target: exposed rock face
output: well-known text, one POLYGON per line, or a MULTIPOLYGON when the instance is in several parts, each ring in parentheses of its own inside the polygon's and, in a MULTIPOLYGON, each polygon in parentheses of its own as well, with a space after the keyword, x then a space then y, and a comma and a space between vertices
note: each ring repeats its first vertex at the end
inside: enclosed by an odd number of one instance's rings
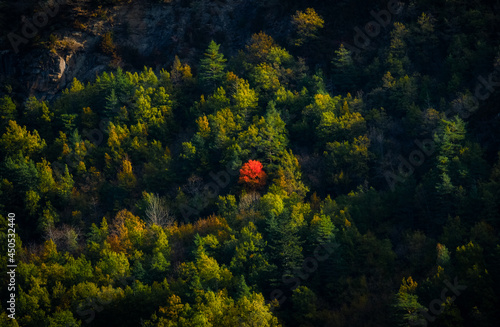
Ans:
POLYGON ((23 47, 17 54, 11 49, 0 51, 0 83, 9 84, 21 89, 28 95, 33 95, 41 99, 51 100, 62 90, 69 86, 70 82, 76 77, 81 80, 88 80, 108 67, 109 59, 96 49, 96 45, 100 40, 101 36, 91 33, 71 32, 63 28, 59 31, 54 31, 50 34, 58 35, 58 46, 52 49, 41 45, 23 47))
POLYGON ((26 55, 15 55, 13 51, 7 50, 0 53, 0 80, 5 83, 18 84, 29 92, 29 95, 42 94, 48 97, 57 93, 60 88, 65 85, 65 73, 67 66, 65 60, 56 54, 39 49, 35 49, 26 55))
POLYGON ((30 62, 25 62, 25 72, 28 76, 28 81, 29 85, 27 85, 28 89, 31 90, 51 94, 57 91, 60 87, 65 85, 65 73, 67 66, 65 60, 56 54, 49 52, 45 52, 39 51, 38 60, 34 60, 30 62))
POLYGON ((76 77, 81 80, 87 80, 106 69, 109 59, 101 55, 96 55, 92 49, 83 48, 80 50, 65 54, 61 54, 45 49, 35 49, 26 54, 16 55, 11 51, 7 50, 0 53, 0 82, 15 84, 22 87, 29 95, 33 95, 46 100, 51 100, 62 90, 69 86, 69 83, 76 77))
MULTIPOLYGON (((15 86, 24 93, 48 100, 55 98, 60 91, 67 87, 75 77, 82 81, 87 81, 110 67, 111 57, 103 54, 100 48, 101 37, 108 32, 112 32, 118 55, 120 58, 119 65, 128 70, 140 69, 146 65, 156 69, 169 67, 175 55, 192 64, 198 61, 201 54, 199 50, 212 39, 222 44, 221 50, 227 55, 233 55, 237 50, 242 48, 252 34, 266 28, 259 25, 263 20, 253 0, 199 1, 187 1, 175 0, 168 3, 162 3, 155 1, 135 1, 113 7, 107 7, 97 13, 95 8, 88 8, 88 2, 71 0, 46 27, 40 29, 36 38, 30 39, 28 46, 23 46, 17 54, 11 49, 0 51, 0 83, 9 84, 15 86), (57 46, 47 47, 50 34, 57 38, 57 46), (77 22, 83 22, 82 27, 75 28, 77 22)), ((284 25, 271 20, 268 29, 284 25)))
POLYGON ((8 76, 14 76, 16 72, 16 67, 15 65, 16 59, 12 51, 8 50, 2 50, 4 51, 0 51, 0 80, 1 78, 5 78, 8 76))

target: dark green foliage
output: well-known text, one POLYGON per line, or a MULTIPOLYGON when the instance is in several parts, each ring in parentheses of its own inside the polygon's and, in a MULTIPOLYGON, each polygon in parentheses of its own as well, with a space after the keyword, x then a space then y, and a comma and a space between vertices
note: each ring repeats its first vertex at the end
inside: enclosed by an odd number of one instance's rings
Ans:
POLYGON ((9 96, 6 95, 0 99, 0 118, 2 121, 2 127, 4 128, 7 124, 9 120, 16 120, 17 116, 17 112, 15 103, 12 100, 9 96))

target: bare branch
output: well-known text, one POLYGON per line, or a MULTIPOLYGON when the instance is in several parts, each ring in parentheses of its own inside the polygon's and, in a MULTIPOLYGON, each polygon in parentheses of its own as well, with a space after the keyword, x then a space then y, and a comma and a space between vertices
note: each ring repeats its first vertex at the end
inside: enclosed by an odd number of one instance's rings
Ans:
POLYGON ((146 215, 148 218, 150 224, 155 224, 162 227, 171 226, 173 223, 175 217, 171 214, 170 210, 164 200, 160 198, 157 194, 153 194, 148 197, 148 206, 146 210, 146 215))

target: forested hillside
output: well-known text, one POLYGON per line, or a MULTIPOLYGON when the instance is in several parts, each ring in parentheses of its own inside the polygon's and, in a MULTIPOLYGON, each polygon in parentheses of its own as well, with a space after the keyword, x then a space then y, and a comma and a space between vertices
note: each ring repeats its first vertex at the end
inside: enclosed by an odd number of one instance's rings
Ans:
POLYGON ((0 102, 0 212, 1 326, 260 326, 477 326, 498 326, 500 309, 500 1, 458 0, 368 1, 168 1, 72 0, 68 1, 1 1, 0 102), (14 284, 3 268, 16 263, 14 284), (39 24, 33 37, 26 36, 29 21, 39 24), (15 316, 9 309, 13 286, 15 290, 15 316))

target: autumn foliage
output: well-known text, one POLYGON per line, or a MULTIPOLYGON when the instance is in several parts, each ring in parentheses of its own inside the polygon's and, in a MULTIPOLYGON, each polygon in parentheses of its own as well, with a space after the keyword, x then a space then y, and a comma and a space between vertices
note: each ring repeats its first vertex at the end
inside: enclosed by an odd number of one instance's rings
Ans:
POLYGON ((252 189, 256 189, 260 188, 264 186, 266 182, 267 176, 263 169, 263 165, 258 161, 254 160, 250 160, 243 165, 240 171, 239 183, 244 184, 247 188, 252 189))

